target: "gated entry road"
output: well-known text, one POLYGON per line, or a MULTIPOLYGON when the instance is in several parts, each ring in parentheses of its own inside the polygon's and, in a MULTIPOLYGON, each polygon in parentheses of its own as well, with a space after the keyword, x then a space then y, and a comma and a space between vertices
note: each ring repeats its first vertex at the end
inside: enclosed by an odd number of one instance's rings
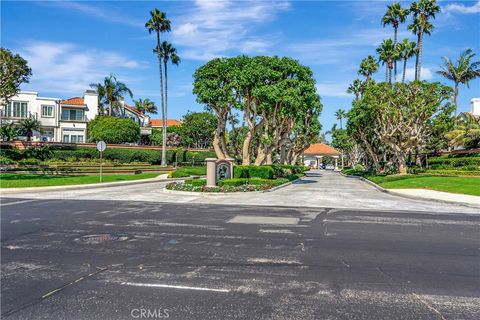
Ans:
POLYGON ((128 201, 80 200, 3 199, 1 206, 1 310, 3 319, 139 319, 142 314, 171 319, 433 319, 477 319, 480 313, 479 240, 480 215, 427 212, 275 207, 256 206, 191 204, 128 201))
POLYGON ((133 185, 62 191, 37 192, 27 191, 5 196, 19 198, 52 199, 101 200, 111 200, 151 202, 222 204, 229 205, 247 205, 270 206, 334 208, 345 208, 361 210, 394 210, 423 211, 435 213, 439 212, 480 213, 480 208, 474 208, 422 200, 414 200, 381 192, 372 186, 357 179, 345 177, 338 173, 330 171, 313 171, 308 173, 306 178, 295 182, 291 185, 271 192, 263 193, 209 194, 192 193, 188 194, 182 193, 168 193, 163 190, 167 182, 137 184, 133 185))

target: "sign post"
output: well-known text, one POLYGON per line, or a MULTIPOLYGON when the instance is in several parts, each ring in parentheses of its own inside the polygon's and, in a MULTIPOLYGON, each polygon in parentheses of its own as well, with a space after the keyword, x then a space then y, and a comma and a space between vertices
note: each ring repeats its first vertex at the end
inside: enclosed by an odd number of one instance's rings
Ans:
POLYGON ((106 147, 106 143, 103 141, 99 141, 97 144, 97 149, 100 153, 100 182, 102 182, 102 177, 103 159, 103 151, 105 151, 106 147))

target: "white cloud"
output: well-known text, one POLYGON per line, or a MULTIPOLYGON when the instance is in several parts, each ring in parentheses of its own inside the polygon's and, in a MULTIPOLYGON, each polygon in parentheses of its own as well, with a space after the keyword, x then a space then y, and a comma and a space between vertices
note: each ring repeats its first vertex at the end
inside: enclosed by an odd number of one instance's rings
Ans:
POLYGON ((102 6, 103 7, 92 5, 94 4, 88 4, 84 2, 66 1, 42 1, 40 2, 34 2, 35 4, 57 8, 61 8, 71 12, 77 12, 100 20, 142 28, 144 27, 144 22, 138 21, 128 15, 121 13, 118 8, 114 6, 108 5, 108 7, 102 6))
POLYGON ((349 85, 346 83, 340 83, 336 82, 334 83, 320 83, 316 85, 317 91, 317 95, 318 93, 321 97, 325 96, 334 97, 347 97, 352 96, 346 92, 349 85))
POLYGON ((182 57, 186 59, 205 60, 215 57, 228 55, 229 51, 240 51, 244 53, 264 53, 276 43, 274 39, 278 35, 267 34, 263 36, 259 35, 252 36, 250 31, 260 24, 273 20, 279 12, 288 9, 290 4, 286 1, 222 1, 196 0, 193 8, 184 15, 176 18, 176 23, 173 27, 172 32, 173 42, 182 47, 182 57))
POLYGON ((89 88, 90 83, 98 82, 115 70, 116 74, 121 82, 126 82, 126 74, 142 68, 146 67, 146 64, 112 52, 88 49, 71 43, 37 42, 26 42, 24 47, 16 49, 28 62, 33 74, 31 78, 30 83, 25 85, 23 89, 66 94, 81 94, 85 89, 89 88))
POLYGON ((453 3, 455 4, 449 4, 442 9, 443 12, 450 13, 472 14, 480 13, 480 1, 477 1, 474 5, 470 6, 466 6, 463 4, 459 4, 453 3))
MULTIPOLYGON (((422 66, 420 76, 421 74, 421 80, 431 80, 433 77, 433 73, 430 68, 424 67, 423 67, 422 66)), ((415 77, 415 68, 407 68, 406 71, 406 80, 412 81, 415 77)), ((399 71, 399 74, 397 75, 401 80, 402 73, 400 73, 404 71, 399 71)))

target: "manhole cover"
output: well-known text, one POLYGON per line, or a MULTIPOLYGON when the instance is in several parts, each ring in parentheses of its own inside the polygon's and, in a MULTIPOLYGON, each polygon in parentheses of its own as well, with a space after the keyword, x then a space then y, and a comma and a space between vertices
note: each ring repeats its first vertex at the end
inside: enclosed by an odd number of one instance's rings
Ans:
POLYGON ((120 241, 124 241, 130 239, 131 237, 127 235, 123 234, 95 234, 93 235, 87 235, 83 236, 80 238, 76 238, 75 241, 88 244, 99 244, 107 242, 120 241))

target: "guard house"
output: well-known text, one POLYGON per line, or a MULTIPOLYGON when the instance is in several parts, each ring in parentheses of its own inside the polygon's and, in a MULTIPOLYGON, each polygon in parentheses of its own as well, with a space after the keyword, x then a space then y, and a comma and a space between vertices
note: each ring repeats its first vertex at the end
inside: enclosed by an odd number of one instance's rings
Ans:
POLYGON ((303 155, 303 159, 304 165, 313 168, 319 169, 322 163, 323 157, 329 157, 334 159, 335 163, 335 170, 338 170, 338 159, 342 156, 341 152, 330 146, 322 143, 311 144, 304 152, 303 155))

